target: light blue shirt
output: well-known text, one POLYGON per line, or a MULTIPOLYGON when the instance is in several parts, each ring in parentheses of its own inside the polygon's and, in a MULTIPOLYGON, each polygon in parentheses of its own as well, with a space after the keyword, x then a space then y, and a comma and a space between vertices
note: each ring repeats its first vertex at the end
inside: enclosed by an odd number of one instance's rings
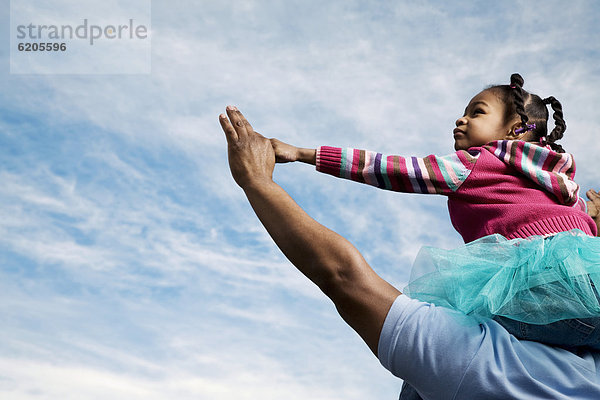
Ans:
POLYGON ((413 386, 425 400, 430 399, 585 399, 600 400, 600 351, 583 351, 578 354, 532 341, 520 341, 510 334, 496 322, 491 320, 483 323, 475 323, 469 317, 454 311, 400 295, 393 304, 383 325, 378 348, 379 359, 384 367, 413 386))

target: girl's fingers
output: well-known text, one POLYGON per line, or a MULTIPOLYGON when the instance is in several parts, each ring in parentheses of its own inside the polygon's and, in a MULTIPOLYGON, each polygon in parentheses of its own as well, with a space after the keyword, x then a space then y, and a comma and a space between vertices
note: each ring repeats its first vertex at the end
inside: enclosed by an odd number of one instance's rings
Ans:
POLYGON ((219 120, 222 128, 225 133, 227 141, 231 143, 232 142, 237 141, 239 137, 236 131, 230 122, 225 114, 221 114, 219 117, 219 120))

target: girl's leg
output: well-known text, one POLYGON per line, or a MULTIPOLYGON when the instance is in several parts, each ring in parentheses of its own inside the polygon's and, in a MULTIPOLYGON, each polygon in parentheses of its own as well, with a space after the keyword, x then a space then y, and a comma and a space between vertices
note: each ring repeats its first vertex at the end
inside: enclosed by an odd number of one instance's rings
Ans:
MULTIPOLYGON (((529 324, 504 317, 497 316, 493 319, 498 322, 510 333, 519 339, 526 340, 530 340, 557 346, 568 348, 580 347, 585 346, 600 350, 600 317, 561 320, 550 324, 542 325, 529 324)), ((591 278, 590 283, 597 300, 600 302, 600 295, 591 278)))
POLYGON ((594 348, 600 350, 600 317, 590 318, 564 320, 545 325, 539 325, 529 324, 498 316, 493 319, 498 322, 510 333, 519 339, 535 341, 548 344, 567 348, 571 348, 585 346, 594 348))

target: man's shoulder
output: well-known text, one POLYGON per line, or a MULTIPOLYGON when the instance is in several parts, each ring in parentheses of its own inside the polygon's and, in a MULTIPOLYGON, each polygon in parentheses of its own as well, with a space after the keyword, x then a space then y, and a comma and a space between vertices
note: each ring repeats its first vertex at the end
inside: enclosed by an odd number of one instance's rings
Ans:
POLYGON ((478 321, 454 311, 408 298, 401 294, 393 305, 384 324, 380 341, 379 357, 383 365, 395 374, 435 399, 443 394, 442 398, 452 398, 449 393, 466 395, 470 393, 470 398, 514 398, 515 394, 524 398, 600 398, 599 372, 600 358, 598 352, 586 352, 575 354, 566 350, 528 341, 519 341, 493 320, 478 321), (567 397, 567 393, 572 393, 575 387, 582 396, 567 397), (431 385, 432 376, 436 377, 436 385, 431 385))

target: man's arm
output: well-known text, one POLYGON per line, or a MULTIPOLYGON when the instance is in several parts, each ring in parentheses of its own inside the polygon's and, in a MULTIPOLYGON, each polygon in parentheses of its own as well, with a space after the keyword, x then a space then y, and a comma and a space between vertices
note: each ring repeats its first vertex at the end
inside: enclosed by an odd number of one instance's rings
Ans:
POLYGON ((363 339, 376 355, 381 328, 389 309, 400 292, 376 274, 353 245, 341 236, 318 223, 302 210, 286 192, 272 180, 275 157, 270 141, 255 132, 239 111, 227 108, 228 120, 224 115, 220 116, 221 125, 227 137, 230 168, 234 179, 244 191, 257 216, 277 245, 289 260, 306 276, 317 285, 334 303, 341 316, 363 339))

